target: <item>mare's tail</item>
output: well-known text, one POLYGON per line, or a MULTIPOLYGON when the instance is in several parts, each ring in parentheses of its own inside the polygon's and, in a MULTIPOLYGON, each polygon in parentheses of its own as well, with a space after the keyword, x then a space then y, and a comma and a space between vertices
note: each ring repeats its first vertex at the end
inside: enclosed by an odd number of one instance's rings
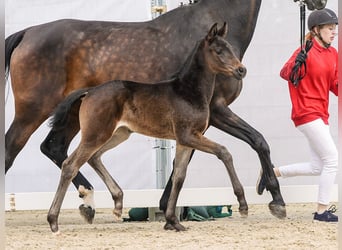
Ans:
POLYGON ((22 30, 11 35, 5 39, 5 77, 6 81, 5 81, 6 83, 9 75, 10 65, 10 63, 12 54, 15 49, 20 43, 22 40, 27 29, 23 30, 22 30))
POLYGON ((52 130, 56 131, 65 129, 68 126, 69 120, 72 120, 72 117, 78 116, 81 103, 84 96, 87 95, 89 87, 85 89, 82 89, 75 91, 66 97, 57 107, 54 112, 53 111, 52 117, 49 122, 49 126, 52 127, 52 130))

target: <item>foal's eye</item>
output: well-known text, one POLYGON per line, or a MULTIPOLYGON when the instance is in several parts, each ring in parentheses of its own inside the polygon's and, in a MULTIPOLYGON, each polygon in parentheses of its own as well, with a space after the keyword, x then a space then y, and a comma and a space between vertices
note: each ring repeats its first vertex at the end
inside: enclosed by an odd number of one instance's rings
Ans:
POLYGON ((222 54, 222 49, 217 49, 216 52, 218 55, 222 54))

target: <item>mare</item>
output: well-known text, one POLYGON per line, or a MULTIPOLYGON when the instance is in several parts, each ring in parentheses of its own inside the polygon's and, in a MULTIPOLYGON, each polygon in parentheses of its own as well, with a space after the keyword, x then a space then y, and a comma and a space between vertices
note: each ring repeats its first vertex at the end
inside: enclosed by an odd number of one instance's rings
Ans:
POLYGON ((164 228, 168 230, 184 231, 185 227, 181 225, 175 213, 176 203, 186 175, 187 168, 193 149, 199 150, 216 155, 224 164, 230 177, 234 191, 239 203, 240 213, 245 214, 247 210, 247 205, 244 195, 244 190, 237 176, 232 163, 232 157, 226 148, 206 138, 203 134, 209 125, 210 107, 210 102, 213 95, 216 75, 220 73, 241 80, 246 74, 246 70, 234 53, 232 46, 224 38, 228 32, 226 22, 218 31, 216 22, 204 38, 198 41, 179 72, 169 80, 151 84, 146 84, 129 81, 114 80, 92 88, 82 89, 74 92, 58 105, 51 122, 53 131, 64 130, 68 124, 69 112, 73 118, 76 113, 79 117, 81 136, 81 140, 75 151, 62 163, 62 172, 58 188, 48 214, 48 220, 52 232, 58 233, 58 218, 63 200, 68 187, 82 165, 88 162, 105 183, 111 194, 114 201, 114 215, 121 217, 123 205, 123 192, 101 161, 101 154, 127 140, 131 133, 136 132, 153 137, 176 140, 176 153, 172 180, 173 184, 165 213, 166 223, 164 228), (158 109, 154 106, 158 102, 158 109))
MULTIPOLYGON (((232 45, 237 56, 242 59, 253 35, 259 11, 261 0, 201 0, 194 4, 180 7, 166 13, 153 20, 145 22, 111 22, 68 20, 60 20, 27 28, 11 35, 5 39, 5 63, 6 77, 10 74, 15 104, 15 116, 5 136, 5 173, 11 168, 16 157, 23 148, 34 131, 47 119, 59 102, 74 90, 99 84, 114 79, 136 80, 153 83, 170 77, 185 60, 191 49, 191 45, 206 33, 212 23, 228 21, 230 28, 229 41, 232 45)), ((210 108, 210 119, 209 124, 249 144, 258 154, 268 190, 271 194, 273 199, 269 205, 272 213, 279 217, 285 217, 285 204, 281 195, 278 181, 273 172, 269 146, 262 135, 237 115, 228 107, 239 95, 242 88, 242 81, 219 74, 216 81, 216 85, 210 108)), ((65 131, 51 131, 41 145, 41 151, 46 155, 60 168, 67 157, 67 152, 70 142, 79 130, 77 121, 65 131)), ((78 173, 72 181, 86 204, 80 206, 82 215, 91 223, 95 211, 86 200, 87 193, 93 193, 93 187, 82 174, 78 173)), ((161 210, 165 210, 171 185, 169 180, 160 203, 161 210)), ((315 8, 316 0, 305 0, 309 9, 315 8)))

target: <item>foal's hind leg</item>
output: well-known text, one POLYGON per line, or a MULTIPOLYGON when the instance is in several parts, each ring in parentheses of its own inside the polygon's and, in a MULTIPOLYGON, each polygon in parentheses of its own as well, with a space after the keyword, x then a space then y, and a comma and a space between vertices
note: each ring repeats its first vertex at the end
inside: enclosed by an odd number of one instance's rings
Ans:
MULTIPOLYGON (((62 163, 67 157, 67 151, 69 147, 71 141, 79 130, 79 119, 77 114, 73 117, 69 116, 68 125, 67 123, 66 129, 55 131, 57 130, 51 130, 45 139, 42 143, 40 148, 43 154, 44 154, 49 158, 60 168, 62 167, 62 163)), ((93 221, 95 215, 94 198, 94 191, 93 187, 85 177, 79 171, 72 181, 79 193, 79 197, 82 198, 84 203, 79 206, 80 213, 82 217, 90 223, 93 221)))
POLYGON ((47 219, 50 225, 50 227, 53 233, 59 233, 58 223, 58 219, 60 211, 65 195, 70 184, 72 180, 76 175, 79 169, 87 160, 89 158, 92 151, 83 147, 81 144, 63 163, 61 175, 60 180, 55 196, 48 213, 47 219))
POLYGON ((115 181, 102 163, 101 158, 102 154, 107 151, 115 147, 124 141, 128 139, 131 133, 128 129, 124 127, 120 127, 108 142, 87 161, 91 165, 101 178, 103 180, 111 194, 114 201, 114 208, 113 213, 115 217, 115 220, 119 220, 121 218, 123 206, 123 192, 119 185, 115 181))
MULTIPOLYGON (((104 128, 100 131, 98 131, 93 127, 91 125, 90 120, 91 122, 90 116, 89 120, 85 119, 84 124, 86 128, 89 128, 89 130, 83 131, 81 141, 79 145, 73 153, 63 162, 62 167, 62 171, 60 181, 53 201, 48 214, 48 221, 50 225, 52 232, 58 232, 58 218, 63 200, 67 191, 68 187, 75 176, 83 164, 89 160, 93 154, 99 150, 110 138, 112 129, 104 128), (98 136, 93 136, 96 134, 98 136)), ((80 115, 81 118, 81 112, 80 115)))

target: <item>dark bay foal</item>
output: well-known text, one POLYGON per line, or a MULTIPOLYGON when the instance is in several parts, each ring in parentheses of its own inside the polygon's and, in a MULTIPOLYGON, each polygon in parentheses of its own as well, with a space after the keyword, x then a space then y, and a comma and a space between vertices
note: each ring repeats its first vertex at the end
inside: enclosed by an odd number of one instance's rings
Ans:
POLYGON ((216 74, 220 73, 240 79, 246 75, 246 69, 235 55, 231 46, 224 38, 227 32, 226 22, 221 29, 217 30, 217 24, 213 25, 207 35, 197 43, 191 54, 178 74, 170 80, 154 84, 145 84, 126 81, 112 81, 100 86, 74 92, 59 105, 52 120, 53 130, 63 129, 68 119, 68 115, 74 112, 79 114, 81 141, 75 151, 63 162, 60 182, 48 215, 48 219, 52 232, 58 232, 58 217, 63 200, 68 187, 82 165, 87 162, 91 165, 107 186, 114 200, 114 214, 118 217, 122 215, 123 201, 123 192, 102 163, 100 158, 103 153, 126 140, 133 131, 149 136, 176 140, 176 152, 174 170, 172 178, 173 183, 165 214, 166 220, 165 229, 185 230, 179 221, 175 214, 176 203, 186 175, 187 166, 193 149, 199 150, 216 155, 224 164, 230 177, 235 194, 239 203, 240 214, 245 215, 248 210, 243 188, 235 172, 232 162, 232 157, 225 147, 206 138, 203 134, 209 124, 209 105, 214 91, 216 74))

